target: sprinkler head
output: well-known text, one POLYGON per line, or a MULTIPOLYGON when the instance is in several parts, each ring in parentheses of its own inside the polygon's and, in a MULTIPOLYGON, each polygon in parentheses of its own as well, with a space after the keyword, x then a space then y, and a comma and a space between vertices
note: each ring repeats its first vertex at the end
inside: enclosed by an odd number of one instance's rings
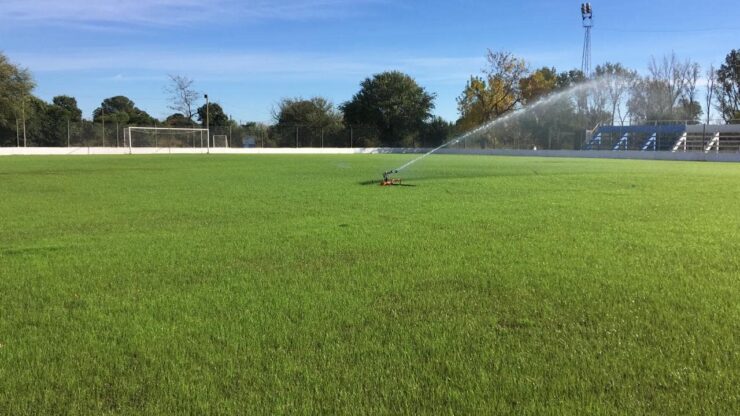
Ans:
POLYGON ((391 174, 398 173, 398 170, 391 170, 383 173, 383 181, 381 182, 381 186, 384 186, 397 185, 401 183, 400 179, 395 179, 390 177, 391 174))

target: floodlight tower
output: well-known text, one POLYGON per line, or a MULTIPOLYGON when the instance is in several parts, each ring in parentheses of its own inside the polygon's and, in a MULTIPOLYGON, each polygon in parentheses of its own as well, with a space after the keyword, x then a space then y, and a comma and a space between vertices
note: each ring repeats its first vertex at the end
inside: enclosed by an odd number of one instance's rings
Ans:
POLYGON ((593 18, 592 7, 590 3, 581 3, 582 23, 585 31, 584 38, 584 42, 582 56, 582 65, 581 69, 585 77, 588 78, 591 76, 591 30, 593 26, 593 18))

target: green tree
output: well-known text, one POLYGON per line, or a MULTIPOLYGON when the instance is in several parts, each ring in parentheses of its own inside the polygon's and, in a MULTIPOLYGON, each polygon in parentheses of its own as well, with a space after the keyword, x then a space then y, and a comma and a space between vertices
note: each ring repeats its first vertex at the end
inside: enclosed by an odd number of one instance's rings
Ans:
POLYGON ((191 119, 184 115, 180 113, 174 113, 166 118, 164 122, 166 126, 178 128, 185 128, 192 127, 193 123, 192 119, 191 119))
POLYGON ((100 107, 94 110, 93 115, 93 121, 98 122, 104 121, 116 123, 143 126, 153 125, 157 121, 144 111, 136 107, 133 101, 124 96, 115 96, 103 100, 100 107))
POLYGON ((557 79, 556 85, 558 90, 566 89, 578 84, 585 82, 586 78, 584 74, 581 70, 577 69, 573 69, 571 70, 562 72, 558 74, 557 79))
POLYGON ((717 108, 726 122, 740 123, 740 50, 733 49, 726 57, 724 62, 717 71, 714 89, 717 103, 717 108))
POLYGON ((514 109, 522 101, 521 84, 523 79, 529 72, 526 62, 510 53, 501 51, 497 52, 489 50, 487 56, 488 67, 483 70, 482 76, 472 76, 467 83, 463 92, 457 99, 458 107, 461 116, 458 122, 458 126, 465 130, 478 126, 514 109))
POLYGON ((440 117, 433 117, 430 121, 424 124, 421 130, 419 144, 424 147, 436 147, 450 140, 455 133, 454 125, 440 117))
POLYGON ((229 125, 229 118, 224 111, 220 104, 213 102, 214 103, 205 104, 197 109, 198 120, 203 127, 213 130, 216 127, 225 127, 229 125), (209 126, 206 126, 206 119, 207 117, 209 126))
POLYGON ((16 125, 16 120, 21 117, 22 108, 22 102, 30 96, 35 85, 29 71, 10 62, 4 54, 0 53, 0 127, 14 130, 16 125))
POLYGON ((520 84, 521 98, 523 104, 529 103, 549 94, 558 87, 558 75, 555 68, 550 68, 544 67, 535 71, 528 76, 521 79, 520 84))
POLYGON ((411 77, 398 71, 379 73, 362 81, 360 91, 354 95, 352 99, 341 106, 344 115, 345 123, 351 126, 371 126, 377 129, 381 144, 387 146, 412 145, 424 124, 431 116, 431 111, 434 107, 435 94, 430 94, 411 77))
POLYGON ((49 146, 66 146, 69 131, 74 130, 78 127, 70 124, 80 122, 82 118, 82 111, 78 108, 76 99, 69 96, 55 96, 50 105, 44 104, 43 106, 39 105, 39 111, 44 111, 43 120, 43 131, 41 140, 45 142, 44 145, 49 146))
POLYGON ((77 127, 69 124, 81 121, 81 112, 76 103, 74 98, 66 96, 60 96, 54 97, 51 105, 36 97, 31 96, 26 99, 25 107, 26 123, 26 135, 28 145, 37 146, 67 146, 68 131, 73 130, 77 127))
POLYGON ((291 146, 296 144, 296 136, 303 145, 316 145, 320 142, 332 146, 339 145, 340 140, 339 133, 342 129, 342 115, 336 109, 331 101, 321 97, 314 97, 310 99, 295 98, 291 99, 283 99, 273 111, 272 115, 275 122, 273 130, 282 146, 291 146))
POLYGON ((57 96, 52 99, 53 110, 61 115, 66 119, 72 122, 77 122, 81 121, 82 117, 82 111, 79 109, 77 101, 74 97, 63 95, 57 96))
POLYGON ((42 100, 34 96, 30 96, 26 101, 25 106, 26 131, 27 143, 30 146, 54 146, 58 140, 52 133, 53 131, 52 124, 49 117, 49 105, 42 100))

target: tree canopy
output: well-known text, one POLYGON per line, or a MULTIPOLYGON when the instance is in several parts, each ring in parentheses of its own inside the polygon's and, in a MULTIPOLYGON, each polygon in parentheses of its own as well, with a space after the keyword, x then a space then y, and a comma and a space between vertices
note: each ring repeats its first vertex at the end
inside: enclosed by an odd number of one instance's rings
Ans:
POLYGON ((193 126, 193 120, 184 115, 180 113, 175 113, 165 118, 164 124, 170 127, 181 128, 187 128, 193 126))
POLYGON ((523 80, 529 71, 527 64, 524 60, 516 57, 510 52, 489 50, 486 57, 487 65, 481 76, 471 76, 462 93, 457 100, 460 117, 458 123, 462 129, 468 129, 480 125, 497 117, 513 109, 522 99, 521 89, 523 80))
POLYGON ((380 140, 383 145, 394 146, 411 144, 420 131, 424 124, 431 116, 431 111, 434 107, 435 94, 429 93, 410 76, 398 71, 382 72, 362 81, 360 91, 354 95, 352 99, 340 106, 345 118, 345 122, 352 125, 365 125, 374 127, 379 131, 380 140))
POLYGON ((273 110, 273 118, 277 126, 296 126, 294 125, 306 126, 315 129, 332 129, 339 128, 342 120, 342 115, 338 112, 330 101, 322 97, 314 97, 309 99, 295 98, 281 100, 276 109, 273 110))
POLYGON ((100 107, 94 110, 93 115, 93 120, 97 122, 101 121, 110 122, 116 122, 121 124, 138 125, 142 126, 154 124, 156 120, 144 111, 137 108, 132 100, 124 96, 116 96, 104 99, 100 107))
POLYGON ((14 126, 15 122, 21 110, 22 101, 26 99, 30 96, 35 84, 29 71, 10 62, 4 54, 0 53, 0 127, 7 127, 14 126))
POLYGON ((732 50, 726 57, 724 62, 717 71, 716 76, 715 92, 717 101, 717 108, 726 122, 731 122, 740 123, 740 50, 732 50))
POLYGON ((297 129, 304 144, 312 144, 323 143, 334 146, 342 144, 343 140, 339 137, 339 133, 342 128, 342 115, 328 99, 321 97, 314 97, 309 99, 297 98, 288 98, 281 100, 273 112, 272 116, 275 123, 271 130, 277 137, 278 143, 284 146, 291 146, 296 145, 296 133, 297 129))
POLYGON ((208 104, 204 104, 197 109, 197 117, 200 124, 205 128, 212 129, 215 127, 222 127, 227 126, 229 122, 229 118, 224 111, 220 104, 213 102, 208 104), (206 126, 206 121, 208 121, 208 126, 206 126))

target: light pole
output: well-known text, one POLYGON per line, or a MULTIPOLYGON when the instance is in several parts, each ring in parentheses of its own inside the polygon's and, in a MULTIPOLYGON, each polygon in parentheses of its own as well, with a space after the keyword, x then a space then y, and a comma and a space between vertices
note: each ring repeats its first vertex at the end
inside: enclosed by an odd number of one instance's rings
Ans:
POLYGON ((593 26, 593 13, 591 3, 581 3, 581 9, 583 26, 585 31, 582 58, 582 72, 586 78, 590 78, 591 74, 591 30, 593 26))
POLYGON ((206 120, 207 140, 207 151, 209 154, 210 150, 210 140, 211 140, 210 136, 209 115, 209 98, 207 94, 205 94, 204 97, 206 101, 206 120))
POLYGON ((104 106, 101 106, 101 111, 102 131, 102 145, 104 148, 105 144, 105 117, 104 106))
POLYGON ((25 103, 26 99, 25 95, 22 99, 22 117, 23 137, 23 141, 24 147, 28 146, 27 145, 26 129, 25 108, 25 103))

